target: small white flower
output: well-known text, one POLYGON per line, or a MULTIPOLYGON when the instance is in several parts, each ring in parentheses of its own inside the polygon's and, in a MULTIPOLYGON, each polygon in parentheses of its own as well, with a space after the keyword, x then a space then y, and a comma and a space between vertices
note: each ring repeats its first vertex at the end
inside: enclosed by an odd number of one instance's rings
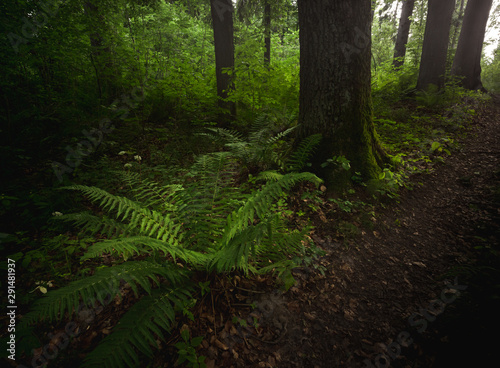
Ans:
POLYGON ((142 160, 141 156, 137 155, 135 155, 134 158, 136 161, 141 161, 142 160))
POLYGON ((117 154, 120 155, 125 155, 126 153, 126 151, 121 151, 117 154))
POLYGON ((132 164, 131 163, 127 163, 123 166, 126 168, 128 168, 132 167, 132 164))
POLYGON ((55 216, 62 216, 63 214, 63 213, 56 211, 57 212, 53 212, 52 215, 55 216))

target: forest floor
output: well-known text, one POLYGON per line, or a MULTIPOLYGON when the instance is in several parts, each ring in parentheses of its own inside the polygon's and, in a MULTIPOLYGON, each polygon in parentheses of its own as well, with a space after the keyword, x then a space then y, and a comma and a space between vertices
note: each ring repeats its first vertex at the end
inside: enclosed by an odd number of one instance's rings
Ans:
POLYGON ((313 239, 327 254, 318 265, 293 271, 297 282, 286 294, 277 290, 264 278, 259 286, 248 284, 236 277, 232 282, 221 281, 221 294, 207 298, 198 311, 196 321, 188 325, 193 336, 204 335, 205 339, 197 354, 206 356, 207 367, 429 367, 490 366, 499 361, 498 342, 500 300, 499 255, 494 251, 500 247, 500 98, 496 97, 474 123, 457 150, 429 174, 418 174, 410 180, 420 184, 402 192, 397 202, 377 209, 376 221, 372 227, 365 227, 348 247, 334 238, 333 223, 317 218, 313 239))
MULTIPOLYGON (((191 338, 204 336, 195 353, 204 357, 207 368, 254 367, 303 368, 342 367, 475 367, 495 365, 500 359, 497 355, 500 326, 500 167, 500 97, 496 96, 474 119, 454 150, 441 163, 433 162, 431 172, 411 175, 412 189, 402 189, 394 200, 383 198, 372 206, 365 190, 359 192, 346 213, 327 200, 310 214, 314 229, 310 237, 327 255, 292 271, 296 282, 287 292, 277 286, 273 276, 247 278, 236 275, 198 274, 197 282, 208 282, 210 291, 199 297, 191 311, 178 319, 177 329, 188 329, 191 338)), ((135 300, 129 287, 119 302, 96 312, 91 326, 84 315, 77 317, 82 332, 49 366, 63 368, 80 365, 81 361, 111 329, 135 300)), ((167 342, 158 341, 160 346, 152 361, 145 359, 141 367, 173 367, 180 355, 174 344, 181 341, 178 333, 173 333, 167 342)), ((302 188, 290 197, 295 214, 308 205, 300 196, 302 188)), ((32 351, 35 359, 43 352, 40 347, 32 351)))

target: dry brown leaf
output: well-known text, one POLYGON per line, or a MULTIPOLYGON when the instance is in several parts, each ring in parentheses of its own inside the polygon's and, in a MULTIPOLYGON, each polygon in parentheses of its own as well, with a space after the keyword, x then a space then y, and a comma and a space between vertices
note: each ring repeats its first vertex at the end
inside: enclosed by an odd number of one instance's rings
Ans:
POLYGON ((226 351, 230 348, 227 346, 219 340, 217 338, 214 342, 214 345, 220 349, 226 351))

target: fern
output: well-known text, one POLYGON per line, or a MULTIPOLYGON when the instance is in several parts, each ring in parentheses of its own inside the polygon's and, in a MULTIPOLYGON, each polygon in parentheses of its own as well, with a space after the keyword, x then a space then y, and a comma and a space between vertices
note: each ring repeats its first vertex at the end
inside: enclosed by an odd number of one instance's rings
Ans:
POLYGON ((174 259, 179 258, 186 262, 196 265, 201 265, 207 263, 203 254, 185 249, 180 246, 172 246, 164 241, 144 236, 136 236, 134 237, 129 237, 112 239, 106 240, 96 243, 90 247, 82 258, 82 260, 88 260, 106 254, 114 253, 120 255, 126 259, 130 258, 136 255, 149 254, 156 252, 161 252, 165 255, 169 255, 174 259))
POLYGON ((165 341, 162 331, 170 332, 175 321, 176 309, 181 311, 191 298, 191 290, 183 286, 182 288, 166 289, 161 288, 153 291, 150 296, 145 296, 139 301, 123 316, 110 335, 103 339, 99 346, 86 357, 81 368, 104 367, 108 368, 119 367, 134 367, 139 366, 139 359, 134 350, 138 350, 149 357, 153 354, 151 346, 158 348, 154 335, 165 341))
POLYGON ((266 184, 262 189, 255 192, 246 202, 246 203, 228 217, 228 220, 222 241, 222 245, 230 242, 237 232, 242 230, 257 217, 262 218, 267 214, 271 205, 279 196, 282 192, 287 190, 299 182, 304 181, 311 181, 318 184, 322 181, 311 173, 291 173, 284 175, 279 180, 266 184))
POLYGON ((174 211, 175 207, 171 202, 171 198, 179 191, 185 190, 181 184, 160 185, 159 183, 141 178, 140 173, 129 172, 121 172, 117 173, 124 179, 127 188, 131 188, 130 192, 136 202, 140 202, 142 207, 150 207, 162 211, 164 210, 169 211, 174 211))
POLYGON ((137 285, 141 286, 148 292, 152 291, 150 281, 158 284, 158 276, 166 277, 171 283, 178 283, 182 278, 182 273, 176 268, 147 261, 132 261, 123 264, 103 269, 98 271, 92 276, 72 282, 67 286, 50 292, 35 304, 32 311, 23 318, 23 323, 27 324, 31 324, 37 321, 46 319, 50 321, 62 319, 65 313, 73 314, 77 309, 81 301, 88 306, 92 305, 96 301, 103 303, 106 297, 118 295, 119 291, 120 281, 124 281, 129 283, 136 295, 138 295, 138 290, 137 285))
MULTIPOLYGON (((66 189, 78 190, 84 193, 92 202, 98 202, 100 207, 104 210, 113 214, 120 222, 128 221, 127 227, 115 227, 115 230, 123 230, 122 236, 132 233, 156 238, 168 243, 173 247, 179 246, 180 239, 178 238, 180 226, 173 221, 168 214, 166 215, 162 214, 157 211, 146 208, 140 204, 127 198, 113 195, 99 188, 79 185, 66 187, 66 189)), ((79 222, 87 221, 87 224, 91 225, 95 223, 93 217, 88 217, 82 215, 72 217, 79 222)))
MULTIPOLYGON (((208 138, 221 137, 227 150, 200 156, 185 175, 183 183, 164 184, 144 179, 137 173, 122 173, 126 188, 130 188, 128 196, 118 196, 96 187, 76 185, 65 188, 80 192, 104 212, 105 216, 100 217, 84 212, 59 217, 66 221, 72 221, 84 231, 105 234, 107 238, 93 244, 83 253, 82 262, 111 254, 117 259, 123 258, 125 263, 100 270, 90 277, 72 282, 67 286, 51 292, 34 305, 33 310, 24 318, 26 325, 41 320, 54 320, 75 312, 80 302, 90 306, 97 301, 104 302, 104 297, 117 295, 122 281, 128 283, 137 297, 146 293, 123 317, 110 335, 85 359, 84 367, 114 367, 137 366, 139 362, 138 352, 151 356, 155 341, 155 335, 162 339, 164 331, 169 332, 173 327, 176 311, 184 309, 191 297, 188 279, 192 271, 230 272, 237 269, 247 274, 276 271, 280 274, 288 274, 306 252, 303 241, 309 229, 291 231, 286 225, 283 216, 274 209, 277 199, 299 182, 308 181, 318 184, 322 181, 311 173, 290 172, 285 174, 270 170, 262 173, 257 177, 265 181, 258 190, 242 190, 238 185, 237 167, 243 162, 261 167, 278 166, 287 159, 274 151, 276 144, 293 131, 293 127, 275 135, 265 124, 266 119, 260 118, 246 141, 237 133, 221 129, 211 129, 206 133, 208 138), (151 255, 147 260, 133 261, 126 260, 151 255)), ((311 137, 303 142, 289 160, 289 167, 300 170, 320 138, 311 137)))
POLYGON ((301 141, 296 150, 292 154, 289 159, 287 163, 288 164, 287 171, 292 172, 297 172, 303 169, 311 155, 319 144, 322 138, 321 134, 316 134, 308 137, 301 141))
POLYGON ((238 162, 239 166, 250 173, 262 170, 266 170, 274 166, 279 166, 283 161, 282 157, 276 150, 277 143, 293 132, 295 127, 288 128, 277 134, 273 133, 274 125, 267 114, 263 114, 258 116, 252 125, 247 139, 243 139, 241 135, 237 133, 223 129, 209 128, 206 130, 210 133, 201 133, 201 135, 208 137, 216 142, 223 143, 229 154, 238 162))
POLYGON ((81 213, 67 214, 58 217, 59 220, 63 220, 69 222, 73 222, 76 226, 80 228, 82 232, 87 232, 94 236, 97 233, 102 233, 109 237, 119 236, 120 234, 127 235, 130 230, 126 225, 118 221, 105 217, 99 217, 86 212, 79 212, 81 213))
POLYGON ((286 129, 276 134, 273 133, 273 125, 266 114, 262 114, 256 118, 251 128, 247 140, 243 139, 241 135, 235 132, 217 128, 208 128, 209 133, 202 133, 200 134, 209 137, 214 141, 223 143, 228 152, 224 152, 226 158, 232 158, 249 173, 254 173, 257 171, 280 169, 285 172, 298 172, 304 169, 309 159, 321 141, 322 137, 320 134, 311 135, 300 142, 295 151, 291 153, 288 158, 288 153, 284 151, 280 152, 278 143, 291 134, 298 126, 294 126, 286 129))

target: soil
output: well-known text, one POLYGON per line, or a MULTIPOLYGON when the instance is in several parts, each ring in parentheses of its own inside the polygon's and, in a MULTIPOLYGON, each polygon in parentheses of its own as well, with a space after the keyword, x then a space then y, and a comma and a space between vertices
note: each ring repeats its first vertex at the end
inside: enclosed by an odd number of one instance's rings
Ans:
POLYGON ((500 243, 500 97, 495 97, 486 111, 478 117, 458 150, 427 174, 412 176, 415 188, 402 192, 397 202, 378 209, 375 224, 365 227, 348 247, 333 237, 335 224, 319 220, 312 240, 328 253, 316 266, 293 271, 297 283, 286 293, 277 290, 264 278, 259 284, 247 285, 239 277, 220 283, 223 292, 200 307, 198 320, 190 324, 192 335, 202 334, 206 338, 197 354, 206 356, 207 367, 423 367, 488 366, 499 360, 496 351, 499 340, 500 281, 498 255, 500 243))

